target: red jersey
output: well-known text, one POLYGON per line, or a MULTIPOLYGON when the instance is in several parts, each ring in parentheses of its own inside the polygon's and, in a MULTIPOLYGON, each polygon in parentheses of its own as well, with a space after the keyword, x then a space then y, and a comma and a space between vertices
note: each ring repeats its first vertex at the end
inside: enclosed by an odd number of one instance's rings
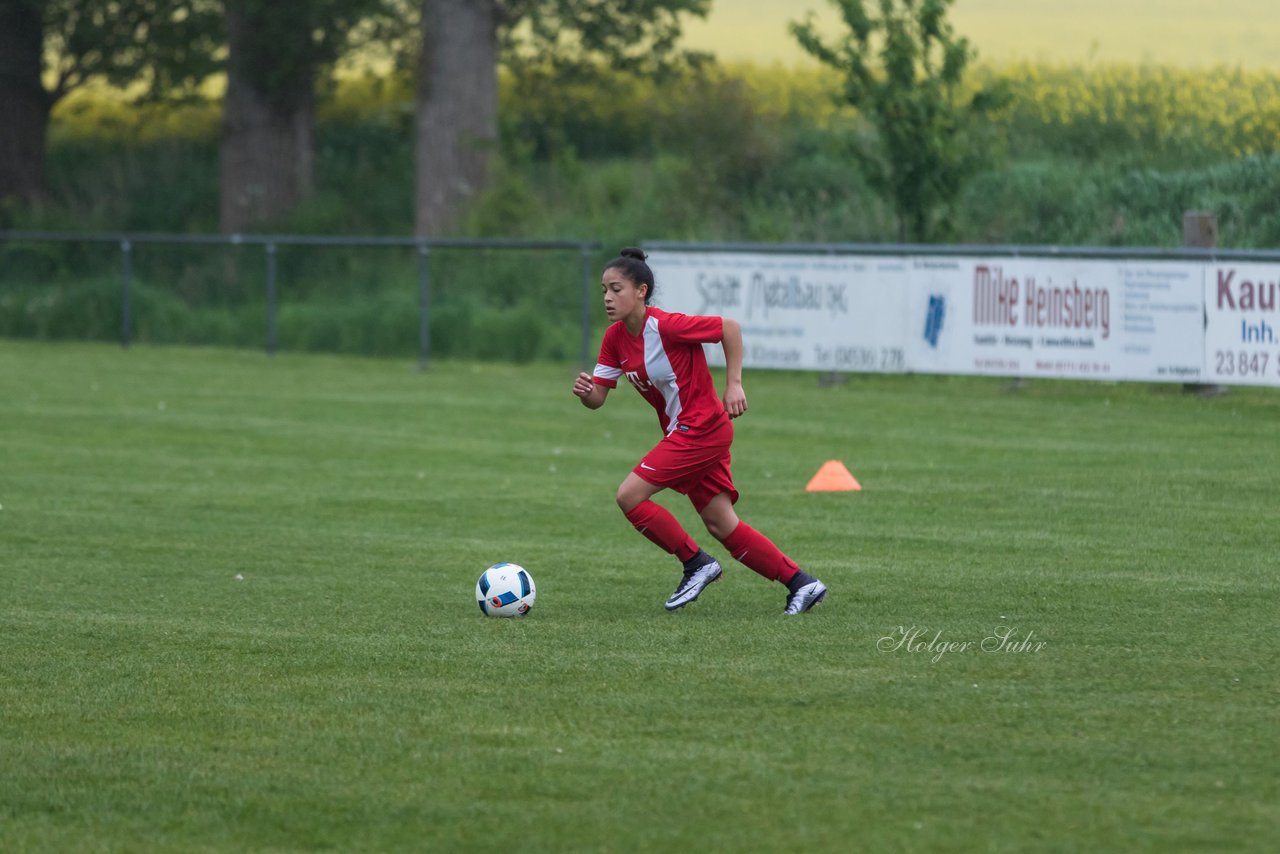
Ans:
POLYGON ((676 431, 701 433, 728 423, 728 416, 718 395, 701 344, 722 342, 724 321, 718 316, 693 316, 647 307, 642 333, 632 336, 621 320, 610 325, 604 334, 598 363, 594 370, 593 382, 611 388, 616 387, 619 376, 624 375, 657 412, 662 430, 668 435, 676 431))

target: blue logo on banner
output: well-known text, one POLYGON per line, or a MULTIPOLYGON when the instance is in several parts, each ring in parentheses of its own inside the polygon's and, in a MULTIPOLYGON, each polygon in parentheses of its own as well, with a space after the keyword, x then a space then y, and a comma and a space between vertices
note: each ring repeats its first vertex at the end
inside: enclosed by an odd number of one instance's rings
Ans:
POLYGON ((930 294, 925 323, 924 336, 932 348, 936 349, 946 313, 946 301, 944 296, 930 294))

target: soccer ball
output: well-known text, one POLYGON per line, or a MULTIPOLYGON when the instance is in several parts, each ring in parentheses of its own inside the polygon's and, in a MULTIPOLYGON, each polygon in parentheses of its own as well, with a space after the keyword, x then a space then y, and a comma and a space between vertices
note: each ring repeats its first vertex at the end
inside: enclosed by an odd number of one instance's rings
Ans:
POLYGON ((476 596, 480 609, 488 617, 507 617, 524 616, 531 610, 536 598, 536 588, 532 578, 526 569, 514 563, 499 563, 487 568, 480 577, 476 586, 476 596))

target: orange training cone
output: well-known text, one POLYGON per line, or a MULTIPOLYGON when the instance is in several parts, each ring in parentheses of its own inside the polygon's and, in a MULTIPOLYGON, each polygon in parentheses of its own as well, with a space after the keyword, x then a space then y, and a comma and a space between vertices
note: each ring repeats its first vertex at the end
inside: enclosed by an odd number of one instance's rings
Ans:
POLYGON ((806 491, 812 492, 821 491, 860 491, 861 487, 859 483, 840 460, 831 460, 824 463, 806 486, 806 491))

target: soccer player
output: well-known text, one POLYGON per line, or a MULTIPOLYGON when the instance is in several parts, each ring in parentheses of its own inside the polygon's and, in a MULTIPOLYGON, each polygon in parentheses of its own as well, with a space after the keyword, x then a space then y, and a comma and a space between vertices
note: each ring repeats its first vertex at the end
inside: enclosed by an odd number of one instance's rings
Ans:
POLYGON ((789 588, 784 614, 801 614, 822 601, 828 590, 822 582, 805 572, 766 537, 739 519, 733 507, 739 497, 730 471, 731 420, 748 411, 742 383, 743 340, 740 326, 734 319, 670 313, 649 305, 654 293, 654 278, 641 249, 628 247, 606 266, 602 278, 604 308, 612 323, 606 330, 594 374, 579 373, 572 390, 589 409, 598 409, 623 375, 654 408, 665 437, 634 467, 617 489, 617 503, 636 530, 683 563, 683 577, 664 607, 673 611, 697 599, 705 587, 722 576, 722 566, 693 540, 671 513, 650 499, 667 488, 686 494, 710 533, 736 559, 766 578, 777 581, 789 588), (722 343, 726 362, 726 386, 723 398, 718 397, 702 346, 706 343, 722 343))

